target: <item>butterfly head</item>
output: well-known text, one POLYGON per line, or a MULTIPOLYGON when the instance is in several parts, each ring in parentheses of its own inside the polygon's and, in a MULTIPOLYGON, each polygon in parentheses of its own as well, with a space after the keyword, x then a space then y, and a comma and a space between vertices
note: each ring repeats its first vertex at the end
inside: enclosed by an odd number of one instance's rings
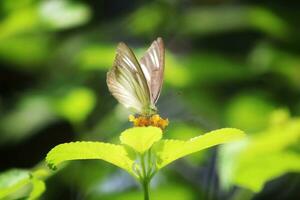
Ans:
POLYGON ((158 111, 155 105, 154 104, 150 104, 150 105, 144 108, 141 114, 140 112, 140 115, 146 116, 150 116, 156 114, 157 114, 158 111))

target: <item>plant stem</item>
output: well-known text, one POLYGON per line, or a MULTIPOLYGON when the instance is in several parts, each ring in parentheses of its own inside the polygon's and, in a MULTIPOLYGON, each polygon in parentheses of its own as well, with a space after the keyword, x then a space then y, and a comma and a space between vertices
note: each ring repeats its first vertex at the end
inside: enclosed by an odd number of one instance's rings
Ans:
MULTIPOLYGON (((148 168, 147 170, 146 163, 144 162, 150 161, 147 160, 147 156, 146 155, 142 155, 141 158, 141 164, 143 176, 141 177, 142 179, 141 183, 143 188, 144 196, 144 200, 147 200, 151 199, 149 197, 149 188, 150 178, 148 176, 150 172, 148 168)), ((148 164, 149 166, 149 163, 148 164)))
POLYGON ((247 189, 240 189, 236 191, 232 199, 235 200, 243 199, 244 200, 251 200, 255 194, 256 193, 254 193, 251 191, 247 189))
POLYGON ((149 200, 150 199, 149 196, 149 182, 146 180, 144 180, 143 183, 143 188, 144 196, 144 200, 149 200))

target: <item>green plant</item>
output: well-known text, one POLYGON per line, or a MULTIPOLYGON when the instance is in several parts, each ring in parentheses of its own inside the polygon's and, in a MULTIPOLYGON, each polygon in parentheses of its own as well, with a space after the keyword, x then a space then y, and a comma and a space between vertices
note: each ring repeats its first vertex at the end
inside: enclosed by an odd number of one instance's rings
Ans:
POLYGON ((48 153, 46 160, 51 168, 55 168, 60 163, 67 160, 90 159, 101 159, 113 164, 125 170, 141 183, 144 193, 144 199, 149 200, 149 184, 154 175, 162 168, 174 161, 185 156, 209 147, 241 138, 244 134, 239 129, 226 128, 213 131, 204 135, 193 138, 187 141, 179 140, 162 140, 163 131, 169 123, 168 119, 164 119, 159 116, 156 104, 159 97, 162 86, 164 74, 164 44, 162 38, 156 38, 139 62, 130 48, 125 43, 119 43, 117 48, 115 60, 113 66, 107 74, 107 82, 108 88, 111 93, 121 104, 137 113, 137 116, 130 115, 129 119, 135 127, 128 129, 121 133, 120 138, 121 144, 118 145, 100 142, 79 142, 62 144, 55 147, 48 153))
POLYGON ((148 127, 136 127, 128 129, 122 132, 120 136, 120 140, 121 144, 114 144, 99 142, 75 142, 60 144, 53 148, 47 155, 46 160, 50 168, 54 169, 61 163, 65 161, 75 160, 96 159, 100 159, 108 162, 127 171, 131 175, 141 184, 144 192, 144 199, 149 200, 149 184, 154 175, 161 169, 172 162, 178 159, 201 150, 220 144, 228 142, 242 138, 245 134, 241 131, 233 128, 226 128, 215 130, 203 135, 191 139, 186 141, 182 140, 168 140, 162 139, 163 133, 160 128, 150 126, 148 127))

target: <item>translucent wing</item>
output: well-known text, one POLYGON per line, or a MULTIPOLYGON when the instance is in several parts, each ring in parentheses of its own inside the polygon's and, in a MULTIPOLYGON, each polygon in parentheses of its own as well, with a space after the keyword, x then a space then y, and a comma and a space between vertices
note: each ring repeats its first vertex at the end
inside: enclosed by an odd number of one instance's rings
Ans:
POLYGON ((158 38, 158 39, 154 41, 141 59, 140 62, 145 78, 146 78, 150 93, 151 97, 151 103, 154 105, 157 101, 159 97, 163 81, 164 73, 164 46, 163 42, 161 38, 158 38))
POLYGON ((107 83, 109 90, 116 99, 127 108, 131 108, 135 109, 138 113, 143 113, 145 109, 150 107, 151 102, 149 89, 144 75, 142 69, 133 53, 124 43, 120 43, 117 48, 115 60, 112 68, 107 74, 107 83))

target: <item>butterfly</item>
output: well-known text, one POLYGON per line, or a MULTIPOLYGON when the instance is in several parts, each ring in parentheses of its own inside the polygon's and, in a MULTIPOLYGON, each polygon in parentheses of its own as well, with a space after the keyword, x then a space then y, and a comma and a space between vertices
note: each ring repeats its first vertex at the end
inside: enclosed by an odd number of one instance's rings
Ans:
POLYGON ((164 44, 162 38, 157 38, 151 45, 139 61, 137 59, 132 50, 123 42, 119 43, 117 47, 115 59, 112 67, 107 74, 107 82, 108 88, 112 95, 117 99, 119 103, 141 115, 145 116, 149 116, 157 113, 156 103, 160 95, 164 76, 164 44))

